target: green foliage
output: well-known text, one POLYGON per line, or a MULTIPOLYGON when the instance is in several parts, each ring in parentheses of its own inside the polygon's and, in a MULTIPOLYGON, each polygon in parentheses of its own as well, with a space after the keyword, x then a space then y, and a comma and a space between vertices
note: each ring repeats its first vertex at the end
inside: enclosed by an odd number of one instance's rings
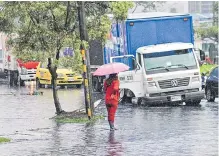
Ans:
POLYGON ((61 123, 89 123, 94 122, 96 121, 105 118, 102 116, 93 116, 90 121, 88 118, 88 116, 87 118, 85 114, 84 116, 86 117, 76 117, 72 118, 66 117, 59 117, 55 119, 56 122, 61 123))
POLYGON ((2 137, 0 137, 0 143, 10 142, 10 139, 2 137))
POLYGON ((198 37, 200 37, 202 39, 207 38, 211 38, 211 37, 215 38, 215 39, 218 43, 218 26, 213 26, 211 27, 200 27, 195 30, 196 34, 197 32, 198 37))
POLYGON ((218 41, 218 2, 213 2, 213 26, 210 27, 204 24, 203 24, 198 28, 194 31, 197 33, 198 37, 202 38, 200 39, 209 38, 214 38, 217 43, 218 41))
POLYGON ((73 69, 71 70, 73 71, 80 74, 82 73, 82 60, 80 52, 80 50, 75 50, 74 53, 75 54, 74 57, 67 56, 65 57, 61 57, 59 61, 59 66, 63 68, 73 69))
MULTIPOLYGON (((4 9, 0 13, 0 21, 3 21, 0 30, 10 35, 17 34, 10 37, 8 44, 12 47, 14 54, 19 58, 25 61, 35 59, 35 60, 44 61, 49 57, 54 58, 52 60, 59 59, 59 54, 63 49, 65 47, 73 47, 76 52, 75 58, 62 58, 61 64, 65 66, 68 64, 75 69, 81 69, 81 59, 79 51, 80 47, 80 39, 78 29, 78 19, 77 2, 72 1, 70 2, 63 1, 49 2, 27 2, 15 1, 13 2, 1 2, 1 5, 4 9), (72 61, 74 63, 68 63, 72 61)), ((129 8, 133 7, 133 2, 85 2, 86 19, 88 33, 90 40, 99 39, 104 43, 106 39, 106 35, 110 28, 110 21, 106 13, 111 13, 115 14, 116 19, 125 19, 129 8)), ((58 61, 54 61, 55 65, 59 65, 58 61)), ((86 42, 86 46, 88 49, 88 45, 86 42)))
POLYGON ((118 20, 125 20, 127 18, 128 12, 129 9, 134 7, 134 3, 133 2, 117 1, 118 2, 114 1, 112 3, 111 1, 111 6, 112 12, 114 16, 115 19, 118 20))
POLYGON ((214 1, 213 4, 213 24, 216 26, 218 26, 218 5, 219 3, 216 1, 214 1))
POLYGON ((103 43, 107 39, 106 35, 109 31, 111 27, 110 28, 111 24, 110 20, 107 15, 102 15, 100 18, 96 19, 95 17, 91 17, 89 18, 87 23, 88 23, 87 25, 89 38, 90 40, 95 39, 101 39, 103 43), (98 25, 98 27, 96 26, 94 25, 98 25))

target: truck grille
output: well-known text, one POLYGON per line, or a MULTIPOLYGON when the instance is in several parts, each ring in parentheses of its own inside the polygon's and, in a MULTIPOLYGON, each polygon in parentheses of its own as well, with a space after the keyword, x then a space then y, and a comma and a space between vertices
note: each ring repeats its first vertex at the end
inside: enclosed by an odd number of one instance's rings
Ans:
POLYGON ((27 73, 28 74, 36 74, 36 69, 31 69, 29 70, 28 68, 27 73))
POLYGON ((73 74, 66 74, 67 77, 73 77, 73 74))
POLYGON ((158 83, 161 89, 171 88, 175 87, 188 86, 189 84, 189 82, 190 78, 188 77, 184 78, 181 78, 171 79, 160 81, 158 81, 158 83), (175 80, 176 80, 175 82, 177 82, 175 83, 171 82, 175 80), (175 84, 177 83, 177 85, 175 84))

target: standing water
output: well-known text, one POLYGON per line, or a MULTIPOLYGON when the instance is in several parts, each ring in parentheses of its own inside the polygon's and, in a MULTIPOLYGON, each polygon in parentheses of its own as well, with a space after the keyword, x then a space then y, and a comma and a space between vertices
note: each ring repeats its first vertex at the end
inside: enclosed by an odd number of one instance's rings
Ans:
MULTIPOLYGON (((49 155, 54 156, 97 155, 101 156, 108 155, 112 156, 117 155, 162 156, 160 155, 171 156, 216 156, 218 153, 218 106, 217 102, 213 103, 207 103, 204 99, 199 107, 189 107, 185 106, 173 107, 135 107, 130 104, 119 105, 116 117, 115 124, 118 129, 114 132, 110 132, 107 120, 100 120, 94 123, 86 124, 72 124, 68 123, 64 124, 57 123, 51 119, 55 114, 55 110, 53 102, 52 93, 51 89, 42 89, 44 96, 7 95, 0 95, 0 135, 13 139, 10 143, 1 144, 0 147, 1 156, 18 156, 49 155)), ((59 90, 59 96, 62 106, 65 111, 71 111, 83 107, 83 90, 74 89, 68 90, 59 90)), ((106 110, 104 104, 100 104, 98 110, 106 116, 106 110)), ((13 91, 5 87, 1 86, 1 93, 13 91)), ((27 88, 21 88, 19 92, 25 92, 27 88)))

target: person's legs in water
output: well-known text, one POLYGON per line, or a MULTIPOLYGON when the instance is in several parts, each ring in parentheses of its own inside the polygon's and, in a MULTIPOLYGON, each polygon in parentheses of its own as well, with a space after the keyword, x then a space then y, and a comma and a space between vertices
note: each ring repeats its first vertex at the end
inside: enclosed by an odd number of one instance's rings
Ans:
POLYGON ((112 106, 111 104, 106 104, 108 115, 108 120, 110 128, 111 131, 113 128, 113 126, 110 119, 111 119, 110 116, 111 112, 110 114, 112 106))
POLYGON ((116 130, 116 127, 115 129, 114 124, 115 114, 117 109, 117 105, 107 104, 108 118, 109 123, 110 127, 110 130, 116 130))

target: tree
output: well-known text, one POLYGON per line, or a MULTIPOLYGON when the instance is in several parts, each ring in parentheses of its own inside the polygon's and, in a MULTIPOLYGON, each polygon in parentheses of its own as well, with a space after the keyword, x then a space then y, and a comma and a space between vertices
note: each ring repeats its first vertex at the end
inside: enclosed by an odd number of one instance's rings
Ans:
POLYGON ((218 41, 218 26, 213 26, 209 27, 200 27, 195 30, 195 32, 198 36, 199 37, 202 39, 207 38, 213 38, 217 43, 218 41))
POLYGON ((154 10, 156 10, 156 7, 160 5, 162 5, 166 2, 162 1, 136 1, 135 4, 134 10, 131 12, 134 13, 136 11, 138 7, 142 6, 143 8, 142 12, 143 11, 144 12, 148 12, 154 10))
POLYGON ((213 3, 213 24, 214 26, 218 26, 218 3, 219 2, 215 1, 213 3))
MULTIPOLYGON (((17 53, 17 56, 21 56, 30 53, 28 52, 37 53, 41 53, 45 54, 48 59, 48 68, 51 74, 52 78, 53 91, 53 95, 56 112, 58 115, 63 112, 58 96, 56 88, 56 83, 57 75, 56 71, 60 64, 65 62, 60 57, 61 50, 65 47, 74 47, 76 52, 76 56, 74 60, 76 64, 72 66, 79 69, 80 63, 79 47, 80 43, 78 24, 77 6, 77 2, 71 1, 72 2, 66 1, 58 1, 56 2, 2 2, 1 5, 3 9, 0 13, 0 19, 2 26, 0 29, 2 31, 9 34, 16 34, 16 37, 11 40, 10 44, 13 48, 14 52, 17 53)), ((107 33, 110 28, 110 24, 109 20, 106 15, 106 13, 110 13, 113 8, 112 8, 110 4, 115 2, 86 2, 85 5, 87 23, 88 31, 90 38, 101 38, 104 43, 106 31, 107 33)), ((123 13, 126 13, 128 8, 125 4, 131 2, 122 2, 120 4, 126 6, 119 8, 124 10, 123 13)), ((67 61, 73 59, 71 58, 67 58, 67 61)), ((122 13, 120 16, 124 17, 122 13)))

